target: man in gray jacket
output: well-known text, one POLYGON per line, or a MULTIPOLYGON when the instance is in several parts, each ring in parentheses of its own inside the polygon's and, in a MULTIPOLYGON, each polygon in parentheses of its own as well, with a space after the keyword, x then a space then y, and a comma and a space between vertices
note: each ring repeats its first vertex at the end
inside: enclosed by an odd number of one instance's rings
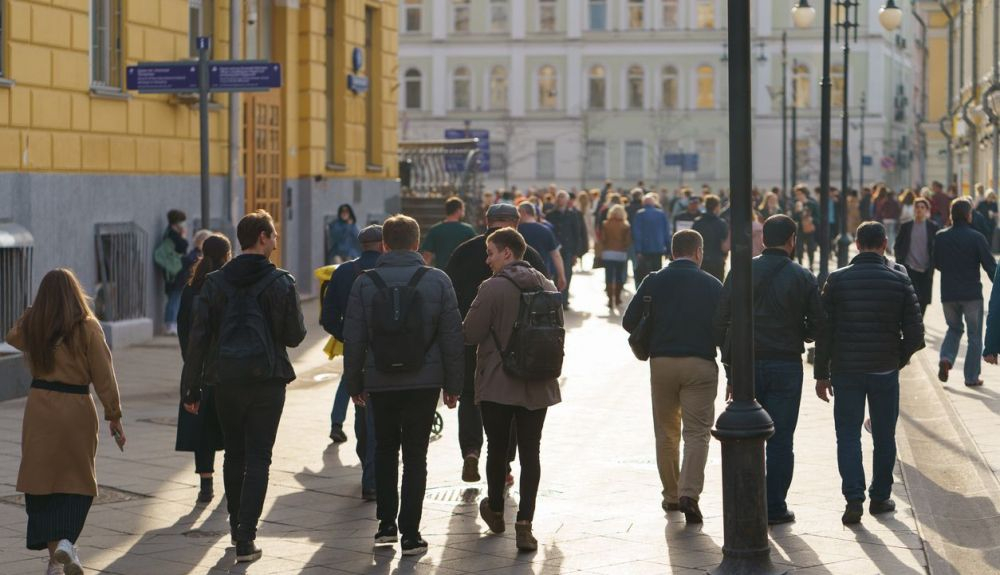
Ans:
POLYGON ((419 225, 411 218, 397 214, 383 223, 383 242, 386 252, 379 259, 375 269, 366 272, 354 282, 348 302, 344 330, 344 381, 358 406, 370 403, 374 414, 376 443, 375 466, 379 528, 375 536, 375 544, 394 544, 402 533, 402 554, 409 555, 424 553, 428 547, 419 532, 427 476, 426 459, 430 433, 440 389, 445 404, 454 409, 463 386, 464 348, 461 317, 452 283, 443 271, 426 267, 418 249, 420 242, 419 225), (404 467, 400 498, 397 488, 400 448, 404 467))

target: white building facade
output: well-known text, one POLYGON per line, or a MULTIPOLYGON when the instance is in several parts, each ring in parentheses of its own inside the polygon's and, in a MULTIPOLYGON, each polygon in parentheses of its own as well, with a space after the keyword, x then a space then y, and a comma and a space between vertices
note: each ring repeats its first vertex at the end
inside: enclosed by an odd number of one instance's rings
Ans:
MULTIPOLYGON (((725 0, 400 0, 399 90, 400 134, 402 140, 443 139, 446 130, 488 130, 491 146, 487 188, 528 187, 554 181, 565 187, 598 187, 606 178, 627 189, 641 179, 648 187, 709 184, 713 189, 729 187, 727 14, 725 0)), ((809 30, 792 29, 789 1, 755 0, 753 8, 754 111, 754 174, 759 186, 782 184, 782 139, 789 141, 787 171, 791 174, 792 86, 796 85, 798 110, 796 148, 797 180, 815 185, 819 171, 819 124, 822 18, 809 30), (787 32, 788 135, 782 136, 782 35, 787 32)), ((915 24, 910 17, 898 34, 885 34, 878 22, 878 3, 862 3, 858 42, 851 46, 849 102, 853 119, 848 141, 851 151, 852 181, 857 181, 860 152, 859 104, 864 93, 868 103, 865 118, 865 180, 885 179, 904 186, 916 177, 911 152, 915 122, 908 101, 914 101, 910 41, 915 24)), ((840 107, 844 98, 842 56, 838 45, 833 53, 833 184, 840 182, 840 107)))

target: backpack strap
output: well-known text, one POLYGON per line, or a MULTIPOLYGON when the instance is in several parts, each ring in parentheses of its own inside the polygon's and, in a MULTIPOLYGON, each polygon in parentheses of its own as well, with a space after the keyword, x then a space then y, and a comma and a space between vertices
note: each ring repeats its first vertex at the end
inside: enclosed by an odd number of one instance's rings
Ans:
POLYGON ((415 288, 422 278, 428 272, 430 268, 427 266, 421 266, 415 273, 411 278, 408 283, 407 287, 411 288, 415 288))
POLYGON ((256 298, 260 296, 271 284, 279 278, 288 274, 289 273, 278 268, 275 268, 266 276, 249 287, 249 293, 251 297, 256 298))
POLYGON ((379 290, 387 289, 387 285, 383 278, 374 270, 362 271, 361 274, 368 276, 379 290))

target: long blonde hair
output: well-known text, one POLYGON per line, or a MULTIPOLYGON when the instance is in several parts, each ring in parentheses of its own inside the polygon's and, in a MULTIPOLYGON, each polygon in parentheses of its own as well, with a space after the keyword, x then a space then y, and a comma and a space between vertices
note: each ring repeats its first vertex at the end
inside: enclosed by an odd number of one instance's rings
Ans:
POLYGON ((627 213, 625 208, 620 204, 614 204, 609 210, 607 216, 607 220, 618 220, 625 221, 627 218, 627 213))
POLYGON ((32 306, 24 313, 19 321, 25 344, 25 354, 28 362, 36 373, 49 373, 55 368, 55 349, 58 344, 74 347, 79 344, 78 334, 84 322, 94 316, 89 305, 90 299, 86 294, 73 271, 65 268, 58 268, 47 273, 42 280, 32 306))

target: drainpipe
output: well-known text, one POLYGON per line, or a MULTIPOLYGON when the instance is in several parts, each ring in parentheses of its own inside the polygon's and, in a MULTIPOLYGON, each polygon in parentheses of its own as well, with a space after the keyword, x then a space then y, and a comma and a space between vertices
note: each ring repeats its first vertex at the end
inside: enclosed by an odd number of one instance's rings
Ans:
MULTIPOLYGON (((926 134, 923 129, 923 125, 926 121, 927 109, 927 71, 928 59, 927 36, 927 27, 926 23, 919 13, 917 9, 913 9, 913 14, 921 29, 921 99, 917 123, 917 133, 920 139, 921 156, 920 177, 921 184, 926 183, 927 141, 926 134)), ((995 2, 1000 2, 1000 0, 995 0, 995 2)))
POLYGON ((946 186, 950 185, 954 178, 954 163, 953 118, 955 111, 953 106, 954 96, 954 17, 948 7, 945 0, 939 0, 939 4, 948 21, 948 90, 946 111, 946 116, 939 121, 940 130, 947 142, 946 186))
MULTIPOLYGON (((228 211, 228 221, 233 224, 240 215, 240 194, 238 190, 240 147, 240 101, 238 92, 229 92, 229 160, 226 204, 228 211)), ((229 24, 230 50, 230 60, 240 59, 241 51, 242 16, 241 12, 243 0, 230 0, 230 20, 229 24)))

